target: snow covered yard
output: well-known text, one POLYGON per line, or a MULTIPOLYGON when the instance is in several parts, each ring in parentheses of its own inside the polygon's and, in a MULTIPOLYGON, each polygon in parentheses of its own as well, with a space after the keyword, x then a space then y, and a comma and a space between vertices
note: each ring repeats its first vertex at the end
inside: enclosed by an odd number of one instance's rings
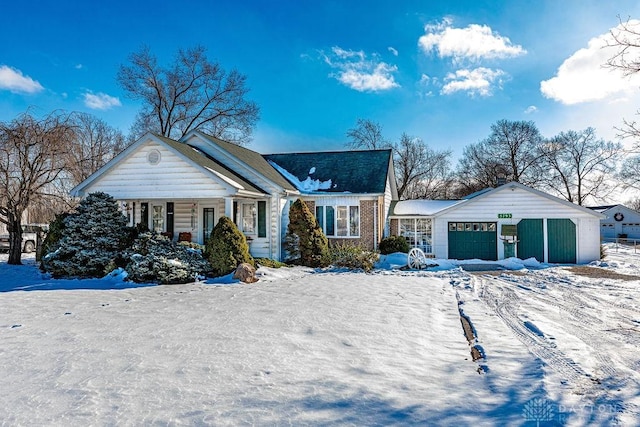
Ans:
POLYGON ((138 286, 114 277, 98 280, 55 281, 42 276, 32 264, 15 268, 0 257, 0 425, 240 425, 245 424, 268 425, 536 425, 584 425, 640 425, 640 281, 627 275, 640 274, 640 253, 610 250, 607 265, 596 268, 628 276, 601 279, 577 275, 562 267, 496 273, 463 271, 455 266, 448 270, 412 272, 381 269, 372 274, 297 269, 260 269, 261 281, 251 285, 219 285, 208 283, 167 286, 138 286), (461 326, 459 308, 471 321, 477 337, 473 343, 486 357, 474 362, 461 326))

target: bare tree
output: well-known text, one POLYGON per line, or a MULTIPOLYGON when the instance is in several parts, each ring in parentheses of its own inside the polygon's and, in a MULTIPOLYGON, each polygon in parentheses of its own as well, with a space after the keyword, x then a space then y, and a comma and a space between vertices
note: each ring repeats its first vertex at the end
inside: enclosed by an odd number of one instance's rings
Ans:
POLYGON ((489 137, 475 144, 466 147, 459 162, 457 175, 459 179, 460 191, 467 194, 484 188, 497 186, 498 178, 504 178, 505 181, 512 181, 535 187, 540 179, 537 167, 540 161, 540 155, 539 148, 543 140, 541 135, 534 122, 530 121, 516 121, 500 120, 491 126, 491 133, 489 137))
POLYGON ((611 179, 615 172, 616 165, 622 154, 622 147, 620 143, 606 142, 602 139, 597 139, 594 128, 588 128, 579 132, 573 131, 562 132, 541 146, 541 151, 543 155, 542 168, 545 172, 541 174, 544 186, 569 201, 583 206, 586 201, 597 202, 606 198, 614 186, 611 179))
POLYGON ((446 198, 449 193, 451 179, 450 172, 450 161, 451 151, 437 151, 430 148, 422 140, 403 133, 398 142, 389 141, 383 135, 382 126, 378 123, 368 119, 358 119, 355 127, 348 130, 347 135, 351 141, 346 145, 353 149, 392 149, 394 158, 395 174, 398 181, 398 194, 400 199, 415 198, 446 198))
POLYGON ((228 73, 216 62, 209 61, 206 56, 206 49, 200 45, 190 49, 179 50, 173 63, 167 67, 160 66, 148 47, 144 47, 139 51, 130 55, 128 65, 121 65, 117 77, 118 82, 131 98, 143 101, 143 106, 131 131, 138 136, 147 131, 152 131, 168 137, 177 138, 194 129, 199 129, 219 138, 240 144, 250 142, 252 131, 259 117, 259 108, 255 103, 246 99, 249 90, 246 85, 246 77, 234 69, 228 73))
POLYGON ((455 195, 459 198, 484 189, 496 187, 500 178, 506 178, 507 174, 507 169, 501 161, 486 154, 485 141, 466 146, 463 150, 463 154, 459 160, 456 174, 455 195))
POLYGON ((355 127, 348 130, 346 135, 351 140, 346 146, 353 149, 371 149, 369 150, 390 148, 392 144, 384 139, 382 132, 382 126, 378 123, 368 119, 364 119, 358 118, 355 127))
POLYGON ((64 169, 67 151, 74 135, 69 116, 59 112, 55 112, 39 120, 25 112, 9 123, 0 123, 0 222, 6 224, 10 241, 8 264, 21 264, 22 234, 22 217, 27 208, 36 200, 45 196, 47 190, 64 169))
MULTIPOLYGON (((626 22, 619 18, 620 24, 610 31, 611 40, 607 42, 606 47, 615 49, 615 53, 609 58, 604 66, 617 71, 621 71, 624 76, 630 76, 640 72, 640 21, 627 19, 626 22)), ((620 138, 631 138, 636 140, 636 145, 640 150, 640 125, 635 120, 623 119, 623 123, 622 127, 618 128, 620 138)), ((636 115, 640 114, 639 110, 636 115)))
POLYGON ((640 190, 640 156, 635 156, 626 158, 622 163, 618 174, 618 178, 622 182, 624 187, 628 188, 632 188, 636 190, 640 190))
POLYGON ((448 181, 450 151, 437 151, 429 148, 421 139, 412 137, 403 132, 398 143, 394 145, 394 160, 396 176, 398 180, 398 194, 400 199, 417 198, 439 198, 446 194, 445 188, 448 181))
POLYGON ((637 198, 629 200, 625 203, 625 206, 629 208, 638 212, 640 212, 640 198, 637 198))
POLYGON ((70 179, 70 184, 74 186, 85 180, 121 151, 125 146, 125 137, 120 131, 95 116, 84 113, 73 113, 72 118, 74 133, 74 137, 68 153, 67 166, 65 170, 70 179))

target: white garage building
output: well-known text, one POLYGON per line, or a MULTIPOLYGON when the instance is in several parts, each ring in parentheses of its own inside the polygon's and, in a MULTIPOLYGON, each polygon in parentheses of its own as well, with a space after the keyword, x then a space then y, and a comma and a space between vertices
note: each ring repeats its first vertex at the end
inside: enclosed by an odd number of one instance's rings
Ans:
POLYGON ((600 230, 602 241, 614 241, 618 238, 631 239, 640 239, 640 212, 633 210, 622 205, 616 205, 603 206, 595 207, 590 207, 595 211, 599 212, 606 216, 600 222, 600 230))
POLYGON ((390 234, 404 236, 412 246, 421 248, 428 256, 444 259, 470 259, 497 260, 513 257, 524 259, 535 258, 540 262, 553 263, 584 264, 600 258, 600 221, 605 215, 588 208, 582 207, 518 183, 512 182, 496 188, 488 189, 473 194, 462 200, 417 200, 399 201, 392 205, 390 215, 390 234))

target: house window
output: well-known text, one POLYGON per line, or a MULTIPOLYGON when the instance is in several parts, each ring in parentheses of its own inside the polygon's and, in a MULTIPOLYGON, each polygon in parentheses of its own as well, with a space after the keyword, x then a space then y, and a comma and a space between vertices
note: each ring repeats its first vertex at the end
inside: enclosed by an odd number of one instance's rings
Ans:
POLYGON ((429 254, 433 252, 432 241, 432 220, 429 218, 402 218, 400 221, 400 235, 406 239, 411 247, 416 247, 422 249, 424 252, 429 254))
POLYGON ((242 203, 241 208, 241 224, 242 232, 246 234, 255 234, 256 218, 256 214, 257 212, 255 203, 242 203))
POLYGON ((321 206, 316 206, 316 218, 325 235, 329 237, 360 237, 360 219, 359 206, 321 206))

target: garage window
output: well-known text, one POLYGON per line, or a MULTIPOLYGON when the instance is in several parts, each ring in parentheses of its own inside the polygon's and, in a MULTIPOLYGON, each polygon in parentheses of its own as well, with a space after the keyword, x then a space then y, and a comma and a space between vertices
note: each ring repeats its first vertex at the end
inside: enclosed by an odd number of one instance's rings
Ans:
POLYGON ((479 223, 455 222, 449 222, 449 231, 468 232, 492 232, 496 231, 496 223, 479 223))
POLYGON ((402 218, 400 221, 400 233, 408 242, 411 247, 416 247, 422 249, 425 253, 430 254, 433 252, 432 243, 432 220, 429 218, 402 218))

